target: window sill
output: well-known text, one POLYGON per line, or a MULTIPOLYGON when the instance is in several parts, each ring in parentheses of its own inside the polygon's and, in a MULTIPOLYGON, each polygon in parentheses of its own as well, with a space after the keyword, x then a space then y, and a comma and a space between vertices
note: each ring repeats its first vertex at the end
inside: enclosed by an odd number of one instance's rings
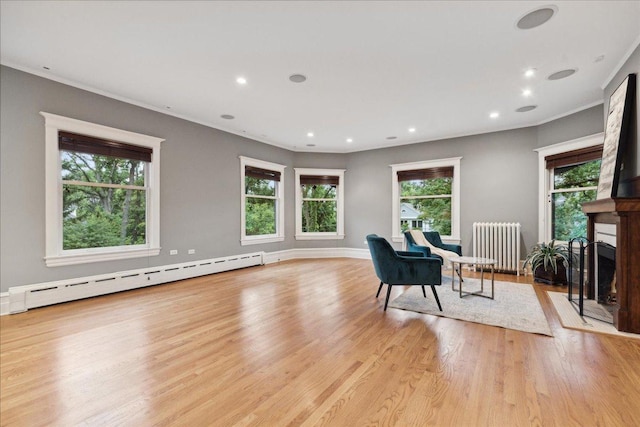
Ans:
POLYGON ((306 233, 304 234, 298 234, 295 236, 296 240, 343 240, 345 236, 344 234, 339 235, 334 233, 306 233))
MULTIPOLYGON (((457 237, 445 236, 441 236, 441 239, 443 243, 448 244, 455 244, 460 245, 461 239, 457 237)), ((400 243, 404 241, 404 235, 400 236, 393 236, 392 239, 393 242, 400 243)))
POLYGON ((268 243, 281 242, 285 240, 284 236, 275 236, 263 237, 257 236, 259 237, 246 237, 241 240, 241 246, 249 245, 264 244, 268 243))
POLYGON ((47 267, 54 267, 90 263, 108 261, 155 256, 160 254, 160 248, 146 248, 142 249, 136 249, 110 252, 90 253, 84 253, 69 255, 58 255, 45 257, 45 262, 47 267))

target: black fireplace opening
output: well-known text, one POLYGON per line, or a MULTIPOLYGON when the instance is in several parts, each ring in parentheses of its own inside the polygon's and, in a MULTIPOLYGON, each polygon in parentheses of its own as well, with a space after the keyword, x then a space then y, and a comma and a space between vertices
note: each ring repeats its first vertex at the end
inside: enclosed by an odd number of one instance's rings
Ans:
POLYGON ((616 264, 615 258, 616 252, 616 248, 609 244, 598 241, 597 248, 597 281, 596 285, 597 291, 597 302, 606 307, 610 307, 609 311, 613 311, 613 306, 616 302, 616 290, 615 286, 616 264))
POLYGON ((581 237, 569 241, 568 298, 574 305, 580 316, 588 317, 609 323, 614 323, 613 311, 617 304, 616 285, 616 247, 601 241, 595 242, 590 242, 585 238, 581 237), (587 284, 587 274, 586 267, 587 250, 594 251, 595 270, 593 277, 594 283, 587 284), (593 293, 586 292, 589 287, 593 293), (591 300, 587 295, 594 295, 591 300))

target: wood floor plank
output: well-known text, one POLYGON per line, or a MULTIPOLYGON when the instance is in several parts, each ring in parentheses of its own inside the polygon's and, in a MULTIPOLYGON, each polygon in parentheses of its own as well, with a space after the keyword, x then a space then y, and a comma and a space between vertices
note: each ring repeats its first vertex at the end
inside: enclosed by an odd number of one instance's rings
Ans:
MULTIPOLYGON (((369 260, 345 259, 296 260, 212 275, 33 310, 0 318, 0 425, 5 426, 172 426, 176 425, 255 426, 376 426, 640 425, 640 340, 563 329, 545 291, 563 289, 536 284, 534 288, 555 337, 549 337, 394 309, 383 310, 384 298, 374 298, 378 283, 369 260)), ((499 275, 497 280, 531 283, 531 277, 499 275)), ((407 287, 393 287, 392 299, 401 294, 407 287)))

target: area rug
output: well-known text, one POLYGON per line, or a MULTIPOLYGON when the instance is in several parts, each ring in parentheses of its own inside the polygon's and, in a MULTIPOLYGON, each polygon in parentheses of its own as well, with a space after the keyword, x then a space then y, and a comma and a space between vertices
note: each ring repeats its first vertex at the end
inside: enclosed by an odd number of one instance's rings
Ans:
MULTIPOLYGON (((618 331, 611 323, 601 321, 587 317, 580 317, 573 304, 569 301, 566 293, 554 292, 546 291, 550 298, 564 328, 592 332, 629 337, 640 339, 640 334, 635 334, 618 331)), ((597 304, 593 301, 585 300, 585 312, 596 309, 589 304, 597 304)))
MULTIPOLYGON (((507 282, 495 281, 495 299, 483 298, 475 295, 471 295, 460 298, 458 291, 451 291, 451 277, 443 277, 443 285, 436 287, 443 310, 439 311, 432 293, 427 287, 427 298, 424 297, 419 286, 413 286, 390 303, 389 307, 478 323, 532 333, 553 336, 551 330, 532 285, 507 282)), ((466 278, 462 290, 472 292, 480 289, 480 279, 466 278)), ((491 281, 485 279, 484 286, 484 293, 490 295, 491 281)), ((456 279, 456 290, 458 285, 456 279)))

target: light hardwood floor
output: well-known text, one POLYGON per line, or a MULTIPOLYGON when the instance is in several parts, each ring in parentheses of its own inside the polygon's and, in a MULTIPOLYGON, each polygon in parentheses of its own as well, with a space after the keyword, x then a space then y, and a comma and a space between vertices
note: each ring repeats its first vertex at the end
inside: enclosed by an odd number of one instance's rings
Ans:
MULTIPOLYGON (((326 425, 337 426, 482 426, 640 426, 640 340, 564 330, 544 290, 553 287, 534 286, 555 336, 549 337, 393 309, 382 312, 383 298, 375 299, 378 284, 369 259, 293 260, 43 308, 0 318, 0 423, 4 426, 100 425, 161 426, 250 426, 326 425)), ((499 280, 515 281, 516 276, 498 276, 499 280)), ((403 292, 400 287, 392 292, 392 298, 403 292)))

